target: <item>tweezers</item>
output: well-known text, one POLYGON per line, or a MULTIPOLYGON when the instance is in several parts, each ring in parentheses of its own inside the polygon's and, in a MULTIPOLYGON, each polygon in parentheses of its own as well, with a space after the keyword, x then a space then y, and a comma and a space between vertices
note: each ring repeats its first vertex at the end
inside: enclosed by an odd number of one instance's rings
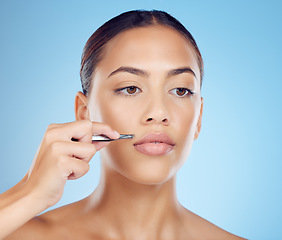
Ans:
POLYGON ((120 137, 117 139, 113 139, 106 137, 108 136, 102 135, 96 135, 92 136, 92 142, 113 141, 123 139, 129 139, 134 138, 134 134, 120 134, 120 137))

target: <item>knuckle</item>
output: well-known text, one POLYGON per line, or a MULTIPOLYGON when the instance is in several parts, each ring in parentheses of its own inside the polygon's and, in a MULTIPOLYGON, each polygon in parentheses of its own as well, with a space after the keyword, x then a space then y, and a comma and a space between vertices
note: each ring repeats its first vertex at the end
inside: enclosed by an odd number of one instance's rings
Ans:
POLYGON ((82 171, 84 174, 88 172, 90 168, 89 164, 86 162, 81 162, 83 163, 82 166, 82 171))
POLYGON ((61 169, 65 169, 67 164, 67 158, 65 156, 61 155, 62 156, 58 156, 57 161, 56 163, 58 168, 61 169))
POLYGON ((59 151, 62 147, 62 144, 59 142, 52 142, 50 145, 50 151, 51 153, 55 153, 55 154, 59 152, 59 151))
POLYGON ((91 144, 90 153, 92 156, 97 152, 97 150, 94 144, 91 144))
POLYGON ((87 156, 90 158, 94 157, 93 156, 97 151, 95 146, 93 145, 95 144, 90 143, 86 145, 85 144, 84 150, 85 148, 85 153, 87 153, 87 156))
POLYGON ((83 120, 83 122, 84 126, 88 129, 91 129, 92 127, 92 122, 89 120, 83 120))
POLYGON ((58 127, 60 125, 58 124, 53 123, 51 124, 47 127, 47 131, 58 127))
POLYGON ((84 166, 86 166, 85 168, 85 172, 86 174, 89 170, 90 168, 90 165, 88 164, 86 165, 84 166))
POLYGON ((48 128, 45 134, 45 138, 47 142, 48 143, 52 142, 52 141, 54 138, 56 134, 56 128, 48 128))

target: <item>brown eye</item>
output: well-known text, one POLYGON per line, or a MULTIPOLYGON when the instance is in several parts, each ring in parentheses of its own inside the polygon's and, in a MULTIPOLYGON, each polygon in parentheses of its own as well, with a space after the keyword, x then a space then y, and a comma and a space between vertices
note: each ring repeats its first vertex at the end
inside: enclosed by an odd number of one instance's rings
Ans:
POLYGON ((125 87, 120 89, 115 90, 116 93, 126 96, 132 96, 132 97, 139 94, 139 93, 143 91, 139 90, 141 89, 135 86, 127 86, 129 87, 125 87))
POLYGON ((128 94, 133 94, 137 92, 137 87, 131 86, 132 87, 127 87, 126 89, 128 94))
POLYGON ((182 97, 189 96, 194 94, 195 93, 190 90, 186 88, 176 88, 171 90, 170 89, 170 93, 177 96, 178 97, 182 97))
POLYGON ((183 96, 187 93, 187 89, 183 88, 177 88, 176 90, 176 94, 179 96, 183 96))

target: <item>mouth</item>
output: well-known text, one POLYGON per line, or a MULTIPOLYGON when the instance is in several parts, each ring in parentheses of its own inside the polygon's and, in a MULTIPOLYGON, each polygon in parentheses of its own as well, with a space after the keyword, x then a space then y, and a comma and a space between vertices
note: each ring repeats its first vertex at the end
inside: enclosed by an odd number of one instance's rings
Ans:
POLYGON ((175 143, 166 133, 150 133, 146 135, 142 139, 134 143, 134 146, 136 150, 143 154, 156 156, 168 154, 170 152, 174 149, 175 143))

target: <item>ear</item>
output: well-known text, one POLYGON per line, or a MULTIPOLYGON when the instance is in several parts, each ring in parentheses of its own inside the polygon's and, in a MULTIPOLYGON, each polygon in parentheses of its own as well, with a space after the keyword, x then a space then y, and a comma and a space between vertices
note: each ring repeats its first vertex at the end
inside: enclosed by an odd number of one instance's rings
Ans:
POLYGON ((89 119, 88 104, 88 100, 86 96, 81 92, 80 91, 76 94, 75 99, 75 114, 76 120, 80 120, 89 119))
POLYGON ((195 141, 198 137, 201 130, 202 119, 203 103, 203 99, 201 96, 201 106, 200 113, 198 119, 197 125, 194 137, 194 139, 195 141))

